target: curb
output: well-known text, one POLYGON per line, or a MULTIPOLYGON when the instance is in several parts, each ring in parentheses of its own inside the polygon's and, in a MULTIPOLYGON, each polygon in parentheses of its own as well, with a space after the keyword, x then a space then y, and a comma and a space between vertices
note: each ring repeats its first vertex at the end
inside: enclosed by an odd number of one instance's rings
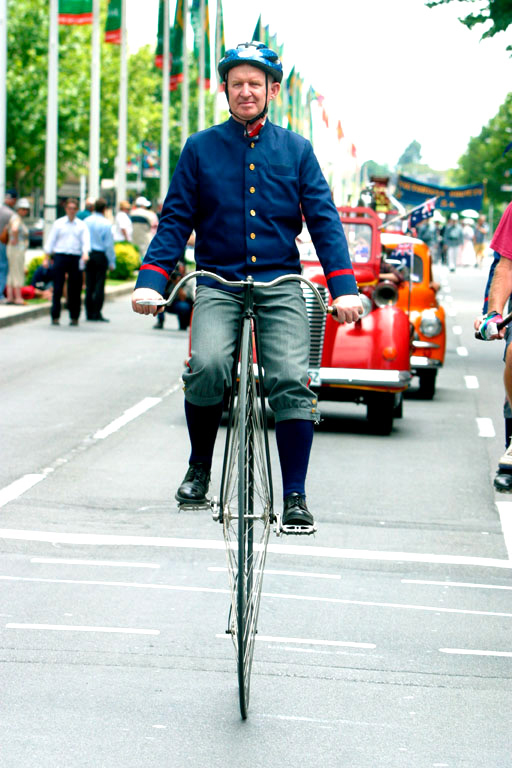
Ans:
MULTIPOLYGON (((50 316, 51 302, 48 301, 32 307, 28 306, 17 307, 10 305, 0 305, 0 328, 14 325, 44 316, 50 316)), ((120 296, 131 294, 135 286, 135 282, 130 282, 125 285, 110 287, 107 286, 105 290, 105 302, 113 300, 120 296)))

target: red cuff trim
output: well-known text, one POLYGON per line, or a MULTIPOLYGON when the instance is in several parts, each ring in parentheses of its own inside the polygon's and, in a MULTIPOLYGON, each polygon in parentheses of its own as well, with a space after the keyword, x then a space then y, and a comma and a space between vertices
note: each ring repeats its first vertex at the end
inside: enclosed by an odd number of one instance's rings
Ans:
POLYGON ((140 271, 145 270, 150 270, 155 271, 165 276, 166 279, 169 279, 169 274, 163 269, 159 267, 151 265, 144 265, 140 267, 140 271))
POLYGON ((340 269, 342 270, 337 270, 330 273, 326 275, 326 279, 329 279, 338 276, 345 275, 349 275, 353 274, 353 270, 351 269, 340 269))

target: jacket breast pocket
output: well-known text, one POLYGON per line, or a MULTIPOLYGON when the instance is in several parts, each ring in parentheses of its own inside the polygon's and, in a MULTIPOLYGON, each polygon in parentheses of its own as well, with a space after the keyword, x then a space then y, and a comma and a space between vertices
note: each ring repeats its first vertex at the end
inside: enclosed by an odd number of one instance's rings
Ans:
POLYGON ((277 164, 269 163, 269 169, 270 173, 274 175, 281 176, 295 177, 295 171, 294 166, 290 165, 282 164, 277 164))

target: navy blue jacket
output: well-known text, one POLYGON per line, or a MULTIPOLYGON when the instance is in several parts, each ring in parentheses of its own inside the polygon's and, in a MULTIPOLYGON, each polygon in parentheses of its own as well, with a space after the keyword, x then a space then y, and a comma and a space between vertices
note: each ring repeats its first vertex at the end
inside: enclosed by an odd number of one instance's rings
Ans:
MULTIPOLYGON (((268 281, 286 273, 300 273, 300 262, 295 240, 302 230, 302 210, 325 274, 332 297, 358 293, 342 225, 327 184, 309 141, 294 133, 266 121, 258 136, 251 139, 244 137, 244 126, 231 118, 227 122, 195 134, 188 139, 177 164, 163 208, 157 232, 148 249, 137 282, 137 287, 151 288, 163 294, 170 274, 183 251, 192 230, 196 231, 195 256, 197 268, 212 271, 227 279, 239 280, 251 275, 258 281, 268 281)), ((206 278, 200 278, 197 283, 210 284, 206 278)))

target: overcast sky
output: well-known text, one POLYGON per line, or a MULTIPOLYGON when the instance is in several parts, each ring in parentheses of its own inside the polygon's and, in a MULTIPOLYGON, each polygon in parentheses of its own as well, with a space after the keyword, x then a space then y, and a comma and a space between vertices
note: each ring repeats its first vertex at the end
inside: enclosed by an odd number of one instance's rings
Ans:
MULTIPOLYGON (((239 0, 223 0, 226 45, 230 47, 250 39, 260 12, 263 21, 284 45, 283 64, 286 75, 294 64, 308 84, 325 96, 325 104, 333 131, 339 118, 347 140, 355 144, 360 163, 370 159, 393 166, 407 145, 415 139, 422 145, 422 160, 437 170, 453 167, 469 142, 497 112, 512 87, 512 61, 505 49, 512 39, 503 33, 480 43, 481 28, 469 30, 456 19, 479 8, 480 3, 458 2, 428 10, 423 0, 260 0, 256 3, 239 0)), ((158 0, 126 0, 130 50, 156 42, 158 0)), ((216 0, 210 0, 210 20, 214 24, 216 0)), ((171 21, 174 17, 175 0, 170 0, 171 21)), ((317 142, 329 144, 328 137, 320 135, 317 142)))

